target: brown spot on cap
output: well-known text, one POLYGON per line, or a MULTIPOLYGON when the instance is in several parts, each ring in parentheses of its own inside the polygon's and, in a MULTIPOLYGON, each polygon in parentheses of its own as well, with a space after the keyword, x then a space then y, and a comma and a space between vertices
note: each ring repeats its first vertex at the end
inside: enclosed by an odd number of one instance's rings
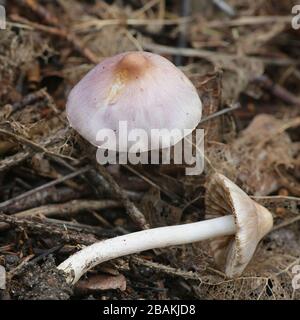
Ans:
POLYGON ((109 91, 107 95, 107 104, 114 104, 125 87, 127 83, 131 81, 136 80, 146 72, 150 65, 150 61, 142 54, 138 52, 130 52, 123 57, 119 62, 116 67, 114 74, 114 79, 109 91))
POLYGON ((130 80, 140 76, 147 70, 150 65, 150 63, 148 59, 142 54, 138 52, 133 52, 126 54, 120 61, 117 66, 116 73, 118 74, 119 72, 123 73, 123 72, 127 73, 128 77, 128 80, 130 80))

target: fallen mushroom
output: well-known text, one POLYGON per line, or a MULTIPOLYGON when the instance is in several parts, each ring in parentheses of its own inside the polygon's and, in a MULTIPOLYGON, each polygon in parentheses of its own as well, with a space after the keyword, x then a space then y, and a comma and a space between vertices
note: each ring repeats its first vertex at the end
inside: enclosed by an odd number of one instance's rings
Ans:
POLYGON ((239 276, 244 270, 250 261, 260 240, 273 228, 273 217, 269 210, 251 199, 248 195, 229 179, 224 176, 216 173, 209 182, 207 189, 206 199, 206 213, 210 216, 227 216, 229 211, 232 213, 236 227, 236 234, 217 238, 211 241, 211 246, 216 263, 224 270, 227 276, 231 278, 239 276))
POLYGON ((75 284, 83 274, 93 267, 103 262, 123 256, 147 250, 191 243, 209 239, 213 239, 212 244, 213 251, 217 262, 225 267, 225 272, 228 277, 235 277, 240 275, 244 270, 251 259, 259 242, 271 229, 273 225, 273 220, 272 215, 268 210, 252 200, 249 196, 230 180, 221 174, 214 174, 208 186, 206 201, 208 213, 217 216, 216 218, 203 221, 179 225, 150 229, 129 234, 98 242, 81 250, 70 257, 58 266, 58 269, 63 270, 66 274, 67 283, 75 284))
POLYGON ((126 123, 128 135, 136 129, 142 129, 146 134, 139 137, 138 143, 140 152, 145 152, 154 149, 159 149, 162 144, 159 132, 155 133, 153 129, 166 129, 170 131, 176 129, 178 134, 172 136, 172 140, 163 142, 172 146, 194 130, 201 119, 202 109, 201 101, 194 86, 186 76, 168 60, 158 55, 147 52, 125 52, 104 60, 89 72, 70 92, 66 108, 67 115, 70 125, 82 136, 93 145, 104 149, 116 151, 129 152, 136 141, 132 141, 124 136, 120 123, 126 123), (114 133, 116 139, 107 139, 104 144, 104 138, 98 134, 102 129, 106 129, 114 133))

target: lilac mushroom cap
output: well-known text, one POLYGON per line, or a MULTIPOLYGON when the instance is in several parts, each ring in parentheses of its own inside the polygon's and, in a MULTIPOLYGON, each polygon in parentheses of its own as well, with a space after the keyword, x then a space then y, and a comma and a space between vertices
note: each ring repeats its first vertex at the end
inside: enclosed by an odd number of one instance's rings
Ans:
MULTIPOLYGON (((201 101, 194 86, 188 78, 166 58, 149 52, 127 52, 105 59, 89 72, 70 92, 66 107, 67 115, 70 125, 82 136, 92 144, 101 148, 103 141, 97 141, 97 135, 100 129, 112 129, 117 139, 116 144, 106 145, 106 149, 117 151, 124 151, 128 152, 133 142, 127 141, 126 150, 123 145, 119 145, 119 121, 126 121, 128 133, 135 129, 143 129, 147 134, 147 138, 141 138, 139 142, 141 152, 157 149, 150 144, 151 129, 166 129, 170 131, 174 129, 179 129, 181 133, 173 136, 170 146, 175 144, 195 129, 201 119, 202 109, 201 101)), ((154 135, 152 139, 160 139, 154 135)))

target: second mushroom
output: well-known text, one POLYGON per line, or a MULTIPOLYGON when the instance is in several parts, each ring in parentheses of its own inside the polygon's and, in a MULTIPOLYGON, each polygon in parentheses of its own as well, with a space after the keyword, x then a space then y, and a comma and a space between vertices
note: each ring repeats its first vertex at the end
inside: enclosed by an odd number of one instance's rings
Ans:
POLYGON ((123 256, 132 254, 147 250, 191 243, 211 239, 211 244, 216 262, 220 265, 228 277, 237 277, 242 273, 250 261, 260 240, 270 231, 273 225, 273 216, 268 210, 251 199, 244 191, 223 175, 216 173, 211 179, 207 189, 206 202, 207 212, 217 218, 187 224, 150 229, 129 234, 98 242, 81 250, 70 257, 57 267, 64 271, 68 283, 75 284, 83 274, 95 266, 103 262, 123 256))

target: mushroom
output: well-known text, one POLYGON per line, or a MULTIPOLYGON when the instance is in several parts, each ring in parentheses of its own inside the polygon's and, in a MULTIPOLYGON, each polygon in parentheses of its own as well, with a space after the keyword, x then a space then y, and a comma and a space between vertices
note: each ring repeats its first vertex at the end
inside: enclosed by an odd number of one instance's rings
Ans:
POLYGON ((139 143, 139 152, 144 152, 162 147, 162 143, 159 132, 151 132, 152 129, 158 129, 177 130, 168 141, 163 142, 170 148, 194 130, 201 119, 202 109, 201 101, 194 86, 188 78, 166 58, 149 52, 126 52, 105 59, 89 72, 72 90, 69 95, 66 108, 67 115, 70 125, 82 136, 92 144, 98 147, 114 151, 129 152, 135 142, 129 140, 125 141, 120 128, 120 123, 126 122, 128 134, 136 129, 142 129, 147 134, 141 137, 139 143), (106 129, 115 134, 116 142, 112 139, 103 143, 103 138, 99 139, 99 133, 100 129, 106 129))
POLYGON ((220 174, 215 174, 209 182, 206 193, 206 212, 210 217, 218 216, 216 217, 226 216, 230 213, 233 217, 236 228, 235 234, 216 238, 211 241, 211 246, 214 257, 217 264, 224 269, 226 275, 231 278, 239 276, 244 270, 250 261, 260 240, 273 228, 273 218, 271 212, 250 198, 247 194, 229 179, 220 174))
POLYGON ((208 213, 213 213, 217 218, 191 223, 150 229, 136 232, 98 242, 82 249, 61 263, 57 268, 66 272, 67 282, 72 284, 76 283, 83 274, 93 267, 105 261, 151 249, 163 248, 169 246, 186 244, 209 239, 212 239, 212 248, 217 262, 225 267, 225 272, 228 277, 235 277, 241 274, 251 259, 258 243, 271 229, 273 224, 272 214, 268 210, 252 200, 249 196, 230 180, 224 176, 216 173, 212 177, 207 189, 206 204, 208 213))

